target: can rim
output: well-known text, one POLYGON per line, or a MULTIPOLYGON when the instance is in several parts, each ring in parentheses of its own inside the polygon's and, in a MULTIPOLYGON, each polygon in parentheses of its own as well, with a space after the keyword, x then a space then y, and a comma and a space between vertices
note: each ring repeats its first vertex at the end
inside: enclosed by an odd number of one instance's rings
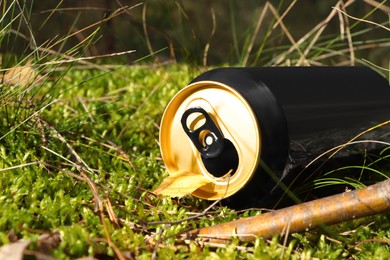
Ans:
MULTIPOLYGON (((160 126, 160 131, 159 140, 161 155, 167 170, 171 174, 180 170, 172 161, 168 152, 164 152, 169 149, 165 136, 170 136, 167 133, 170 129, 171 122, 168 122, 177 111, 178 108, 183 101, 192 94, 202 89, 210 88, 210 87, 223 90, 228 92, 240 100, 238 101, 244 105, 245 109, 249 112, 249 116, 255 129, 256 136, 254 145, 255 149, 254 154, 251 154, 247 160, 253 160, 250 166, 247 165, 244 167, 247 171, 243 172, 239 170, 229 178, 219 178, 215 177, 206 170, 201 168, 201 172, 198 174, 202 174, 212 182, 201 187, 192 192, 191 194, 196 197, 209 200, 215 200, 227 198, 233 195, 243 188, 251 179, 259 166, 261 153, 261 131, 257 117, 252 108, 248 102, 239 91, 228 85, 220 82, 204 80, 195 82, 188 85, 175 94, 168 104, 163 114, 160 126)), ((200 160, 200 156, 196 160, 200 160)))

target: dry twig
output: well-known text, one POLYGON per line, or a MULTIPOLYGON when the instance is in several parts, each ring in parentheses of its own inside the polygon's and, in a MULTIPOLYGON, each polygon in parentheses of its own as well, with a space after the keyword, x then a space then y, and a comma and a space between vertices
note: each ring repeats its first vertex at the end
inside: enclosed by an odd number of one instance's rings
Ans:
POLYGON ((209 242, 224 243, 232 237, 236 237, 243 241, 252 241, 257 237, 269 238, 276 234, 280 234, 285 228, 287 222, 291 221, 290 232, 299 232, 327 225, 338 223, 349 219, 353 219, 384 212, 390 210, 390 179, 371 186, 367 188, 343 193, 312 201, 282 209, 256 216, 237 220, 217 225, 194 230, 186 234, 189 239, 202 238, 209 242))

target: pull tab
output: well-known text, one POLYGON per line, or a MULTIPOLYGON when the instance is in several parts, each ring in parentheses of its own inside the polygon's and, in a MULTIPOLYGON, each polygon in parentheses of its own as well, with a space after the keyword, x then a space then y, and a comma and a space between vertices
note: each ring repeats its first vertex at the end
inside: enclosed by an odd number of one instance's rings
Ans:
POLYGON ((181 121, 182 126, 184 130, 196 148, 201 154, 203 158, 215 158, 219 156, 222 152, 224 148, 224 138, 222 134, 215 123, 207 112, 203 108, 197 107, 186 110, 182 116, 181 121), (191 129, 188 127, 187 120, 191 114, 201 114, 192 121, 192 125, 193 124, 201 120, 206 120, 203 124, 195 129, 191 129))

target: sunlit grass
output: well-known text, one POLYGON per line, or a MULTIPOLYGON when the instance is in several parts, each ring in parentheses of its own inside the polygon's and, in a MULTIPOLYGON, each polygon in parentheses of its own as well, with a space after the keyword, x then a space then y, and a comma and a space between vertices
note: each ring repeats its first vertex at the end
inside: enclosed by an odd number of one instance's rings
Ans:
MULTIPOLYGON (((2 78, 0 90, 0 248, 21 239, 29 241, 27 255, 38 258, 44 254, 60 259, 71 259, 89 255, 102 258, 109 256, 120 258, 200 258, 311 258, 388 257, 390 232, 388 216, 382 215, 347 222, 330 228, 328 232, 317 230, 293 235, 287 238, 276 236, 268 242, 260 238, 250 244, 242 244, 236 239, 229 245, 201 244, 195 241, 179 240, 176 236, 184 231, 249 216, 261 214, 261 210, 253 209, 240 212, 224 207, 216 206, 192 219, 187 218, 203 212, 209 203, 190 197, 175 199, 156 196, 151 192, 167 174, 161 158, 158 141, 159 123, 166 104, 176 93, 206 68, 174 64, 167 66, 146 63, 131 65, 104 65, 105 59, 128 54, 134 50, 95 57, 86 56, 86 50, 100 38, 99 29, 107 20, 91 24, 92 32, 79 44, 65 50, 65 42, 78 34, 69 32, 43 43, 37 43, 29 25, 30 10, 28 5, 22 7, 20 2, 12 1, 1 7, 0 28, 0 41, 10 51, 2 56, 2 78), (12 55, 15 37, 21 37, 30 43, 21 56, 12 55)), ((266 64, 296 65, 301 57, 295 51, 289 52, 290 45, 271 48, 248 49, 248 45, 241 49, 237 40, 236 51, 241 65, 256 63, 260 60, 266 64)), ((340 57, 349 60, 350 48, 333 40, 339 36, 321 38, 319 42, 311 46, 307 40, 298 43, 301 49, 308 50, 308 61, 316 64, 326 58, 340 57)), ((389 176, 384 170, 375 168, 376 164, 388 157, 385 150, 383 156, 363 165, 346 166, 335 171, 355 169, 384 177, 389 176)), ((319 187, 338 185, 361 186, 359 179, 317 179, 315 184, 319 187)), ((105 19, 123 14, 131 7, 118 9, 105 19)), ((376 39, 373 43, 386 46, 386 42, 376 39)), ((274 12, 274 26, 280 17, 274 12)), ((368 44, 356 42, 355 48, 368 44)), ((49 19, 56 10, 47 13, 49 19)), ((364 31, 351 32, 353 36, 364 31)), ((256 36, 253 31, 248 37, 256 36)), ((270 31, 270 38, 276 31, 270 31)))

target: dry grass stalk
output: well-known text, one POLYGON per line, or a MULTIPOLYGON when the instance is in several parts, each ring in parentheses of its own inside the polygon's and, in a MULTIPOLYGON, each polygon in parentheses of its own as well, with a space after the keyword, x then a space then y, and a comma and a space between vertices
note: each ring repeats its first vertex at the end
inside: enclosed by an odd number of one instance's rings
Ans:
POLYGON ((264 19, 267 11, 268 11, 270 3, 268 2, 267 1, 263 8, 258 20, 253 34, 247 49, 246 50, 246 54, 243 60, 243 66, 246 66, 249 58, 249 56, 252 50, 254 43, 264 19))
MULTIPOLYGON (((319 23, 311 30, 300 39, 297 42, 298 46, 302 44, 307 40, 314 35, 314 37, 307 47, 304 52, 305 57, 306 56, 317 41, 322 33, 325 29, 327 24, 332 20, 337 13, 335 10, 332 10, 328 16, 321 22, 319 23)), ((295 49, 294 45, 293 47, 292 45, 289 49, 274 62, 274 65, 280 65, 295 49)), ((341 1, 337 2, 336 7, 340 7, 343 3, 344 2, 341 1)), ((346 7, 352 3, 354 1, 349 1, 343 6, 346 7)), ((302 61, 298 61, 298 65, 299 65, 303 62, 302 61)))
MULTIPOLYGON (((333 52, 323 54, 316 57, 312 60, 312 62, 326 59, 337 56, 341 55, 350 51, 350 49, 349 48, 345 48, 337 51, 331 51, 333 52)), ((381 43, 372 43, 359 46, 355 46, 354 49, 355 51, 367 49, 377 48, 384 47, 388 47, 390 46, 390 42, 385 42, 381 43)))
POLYGON ((216 31, 216 27, 217 27, 215 14, 214 9, 211 9, 212 23, 213 24, 212 29, 209 40, 205 46, 204 50, 203 61, 203 66, 207 67, 207 61, 208 53, 210 45, 210 42, 214 35, 216 31))
POLYGON ((365 0, 363 1, 370 5, 384 12, 385 13, 389 14, 390 12, 390 7, 385 5, 384 4, 388 1, 386 0, 385 0, 380 3, 376 1, 372 0, 365 0))
POLYGON ((390 28, 387 27, 372 21, 364 19, 358 18, 354 16, 348 14, 344 11, 341 10, 337 8, 334 8, 334 9, 348 17, 355 20, 367 23, 372 24, 388 31, 390 31, 390 28))
POLYGON ((309 65, 309 63, 307 59, 306 58, 305 54, 301 51, 300 46, 295 40, 281 19, 277 11, 273 5, 270 5, 270 9, 273 14, 277 19, 278 24, 279 23, 282 30, 289 40, 292 45, 292 48, 298 52, 300 56, 301 60, 303 60, 305 64, 309 65))

